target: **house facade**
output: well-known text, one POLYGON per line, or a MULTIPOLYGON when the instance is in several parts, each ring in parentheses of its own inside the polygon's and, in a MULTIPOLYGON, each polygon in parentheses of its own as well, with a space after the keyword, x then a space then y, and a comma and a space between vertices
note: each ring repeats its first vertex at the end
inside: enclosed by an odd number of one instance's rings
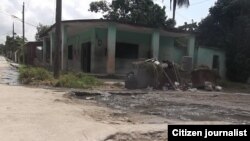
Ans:
MULTIPOLYGON (((61 61, 60 65, 62 70, 73 71, 80 71, 88 73, 105 74, 127 74, 132 68, 132 62, 137 61, 140 59, 156 58, 160 61, 167 60, 173 61, 179 64, 183 64, 183 57, 190 57, 192 62, 192 67, 205 63, 211 63, 211 60, 203 62, 197 60, 204 59, 212 59, 205 57, 206 53, 214 53, 209 49, 200 49, 196 47, 195 40, 195 35, 185 32, 174 30, 173 29, 169 30, 152 28, 138 25, 121 23, 104 20, 75 20, 71 21, 62 21, 62 32, 61 61), (186 40, 185 45, 181 46, 176 46, 176 40, 181 38, 186 40), (202 54, 204 55, 197 55, 202 54)), ((43 37, 43 62, 49 64, 53 67, 55 48, 55 26, 52 26, 43 37)), ((219 62, 221 58, 223 58, 219 56, 219 62)))

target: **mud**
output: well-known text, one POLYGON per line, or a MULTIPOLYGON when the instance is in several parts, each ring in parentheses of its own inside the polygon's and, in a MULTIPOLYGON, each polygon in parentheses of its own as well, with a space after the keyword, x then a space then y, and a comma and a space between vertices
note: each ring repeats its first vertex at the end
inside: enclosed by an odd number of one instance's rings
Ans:
POLYGON ((170 120, 187 121, 218 121, 227 122, 235 124, 250 124, 250 95, 232 94, 226 94, 218 93, 220 94, 208 93, 195 93, 161 92, 156 93, 152 92, 144 92, 132 94, 132 91, 126 94, 125 92, 121 93, 111 92, 110 96, 94 95, 93 96, 87 95, 86 99, 84 96, 78 97, 79 98, 87 100, 93 100, 100 104, 116 110, 119 110, 125 113, 135 113, 139 114, 155 116, 170 120))
POLYGON ((6 60, 4 60, 6 59, 2 57, 0 58, 0 62, 2 65, 0 67, 0 84, 16 85, 19 85, 20 84, 18 80, 18 76, 19 74, 16 68, 11 66, 7 64, 5 65, 6 60))
POLYGON ((111 136, 106 139, 105 141, 167 141, 167 132, 155 132, 151 133, 143 133, 145 134, 135 133, 127 134, 123 133, 119 133, 111 136))

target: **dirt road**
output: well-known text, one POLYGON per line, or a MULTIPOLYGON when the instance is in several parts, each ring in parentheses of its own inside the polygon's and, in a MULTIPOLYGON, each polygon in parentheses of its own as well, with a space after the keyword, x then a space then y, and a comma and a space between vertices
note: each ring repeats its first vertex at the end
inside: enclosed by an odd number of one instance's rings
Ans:
POLYGON ((127 133, 135 131, 142 132, 166 131, 167 126, 166 124, 156 125, 158 124, 150 125, 149 124, 133 125, 123 124, 115 125, 98 122, 91 117, 85 114, 84 110, 96 111, 97 107, 93 106, 83 105, 71 103, 68 99, 63 97, 64 92, 60 92, 52 90, 29 88, 18 86, 9 86, 0 84, 0 133, 1 141, 19 141, 23 140, 28 141, 76 141, 88 141, 103 140, 109 136, 118 132, 127 133))
POLYGON ((124 90, 115 90, 106 92, 102 88, 98 90, 102 95, 93 95, 75 96, 71 89, 56 89, 34 88, 12 85, 16 80, 16 71, 8 64, 4 58, 0 57, 0 133, 1 141, 70 141, 153 141, 151 140, 163 141, 167 140, 167 126, 169 123, 188 124, 229 124, 233 123, 250 124, 250 94, 207 93, 201 92, 192 93, 182 92, 174 92, 146 91, 140 92, 124 90))
MULTIPOLYGON (((100 122, 88 115, 86 111, 98 112, 99 108, 94 105, 89 105, 75 104, 70 99, 63 97, 67 91, 61 91, 48 89, 32 88, 21 86, 11 86, 8 80, 15 80, 10 77, 5 77, 9 74, 13 74, 13 70, 7 61, 2 57, 0 57, 0 82, 3 84, 0 84, 0 140, 3 141, 102 141, 117 133, 124 133, 129 136, 133 132, 139 135, 139 133, 163 132, 166 136, 167 124, 141 124, 133 125, 122 122, 119 124, 115 124, 100 122)), ((101 108, 109 113, 111 109, 101 108)))

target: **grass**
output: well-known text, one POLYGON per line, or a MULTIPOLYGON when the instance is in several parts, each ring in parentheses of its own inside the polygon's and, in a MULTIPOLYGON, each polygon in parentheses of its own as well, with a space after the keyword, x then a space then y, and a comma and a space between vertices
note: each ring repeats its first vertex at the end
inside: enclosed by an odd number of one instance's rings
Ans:
POLYGON ((99 80, 92 76, 87 75, 82 73, 74 74, 76 73, 69 73, 67 74, 61 75, 61 76, 58 80, 56 86, 62 87, 75 88, 89 88, 94 86, 98 86, 102 84, 99 80))
POLYGON ((19 69, 19 80, 24 84, 40 83, 44 81, 52 81, 53 79, 52 73, 43 68, 38 68, 23 66, 22 65, 19 69))
POLYGON ((218 82, 218 85, 222 86, 224 90, 224 91, 229 92, 245 93, 250 93, 250 84, 246 84, 242 83, 234 82, 226 80, 222 80, 218 82))
POLYGON ((47 70, 43 68, 37 68, 33 67, 21 66, 19 69, 19 79, 23 84, 40 85, 44 85, 60 87, 75 88, 90 88, 96 86, 102 85, 102 82, 96 78, 92 76, 87 75, 83 73, 66 73, 61 75, 59 79, 54 79, 53 76, 52 72, 50 72, 47 70))

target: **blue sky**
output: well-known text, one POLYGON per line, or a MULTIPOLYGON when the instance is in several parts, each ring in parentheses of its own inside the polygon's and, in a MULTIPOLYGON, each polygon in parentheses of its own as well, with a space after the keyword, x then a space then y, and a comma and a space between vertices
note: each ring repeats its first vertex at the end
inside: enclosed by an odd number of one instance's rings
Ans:
MULTIPOLYGON (((22 17, 21 10, 22 12, 22 5, 23 1, 26 3, 26 22, 28 23, 26 26, 26 37, 30 41, 34 40, 34 38, 36 31, 36 26, 40 23, 46 25, 50 25, 54 23, 55 19, 55 0, 5 0, 1 0, 0 7, 0 20, 1 18, 0 26, 0 44, 5 42, 6 35, 11 35, 12 31, 12 23, 15 22, 15 31, 18 35, 22 35, 22 26, 20 20, 11 17, 12 14, 20 18, 22 17)), ((190 7, 188 8, 182 7, 184 8, 178 8, 176 14, 177 26, 182 25, 186 22, 191 23, 192 19, 197 22, 204 18, 208 15, 209 8, 212 7, 217 0, 190 0, 190 7)), ((89 3, 97 0, 81 0, 83 1, 75 0, 63 0, 63 20, 82 19, 94 19, 102 17, 100 13, 98 14, 92 13, 88 11, 89 7, 89 3)), ((167 7, 166 11, 169 18, 172 18, 172 11, 170 11, 169 0, 164 0, 164 2, 161 0, 153 0, 157 3, 161 5, 165 5, 167 7)))

